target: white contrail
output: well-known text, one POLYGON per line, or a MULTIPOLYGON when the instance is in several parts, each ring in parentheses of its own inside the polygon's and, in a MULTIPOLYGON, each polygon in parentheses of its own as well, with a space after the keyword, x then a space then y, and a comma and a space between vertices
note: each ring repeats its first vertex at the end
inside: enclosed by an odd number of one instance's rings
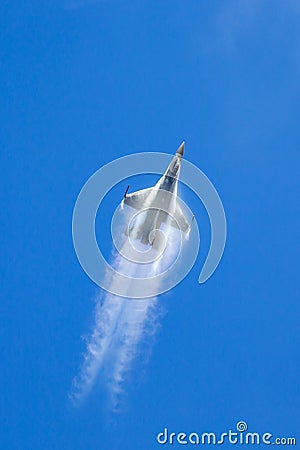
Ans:
MULTIPOLYGON (((149 340, 155 333, 159 325, 160 310, 157 297, 144 299, 123 298, 110 293, 101 293, 96 300, 94 327, 92 332, 87 341, 87 345, 83 363, 79 374, 74 381, 74 389, 71 397, 76 402, 82 400, 91 390, 99 376, 105 381, 110 397, 110 408, 117 411, 125 381, 131 369, 135 357, 141 353, 145 357, 143 351, 145 347, 149 349, 149 340)), ((128 286, 123 287, 131 291, 132 287, 131 277, 147 277, 156 275, 166 268, 172 262, 177 251, 176 244, 176 231, 172 232, 167 224, 164 231, 168 236, 167 247, 161 258, 150 264, 141 264, 129 261, 120 254, 113 254, 112 266, 118 271, 128 276, 128 286)), ((127 237, 121 250, 121 254, 130 255, 131 246, 127 237)), ((113 278, 110 281, 112 291, 117 280, 113 278)))
POLYGON ((145 340, 149 338, 154 329, 153 322, 157 322, 158 319, 157 298, 152 298, 143 300, 131 300, 125 299, 123 306, 122 315, 119 320, 118 327, 118 331, 116 337, 115 347, 112 352, 114 356, 114 362, 111 367, 111 372, 109 382, 111 401, 111 406, 114 411, 118 410, 120 398, 123 388, 124 383, 129 374, 134 358, 142 351, 141 344, 145 344, 145 340))

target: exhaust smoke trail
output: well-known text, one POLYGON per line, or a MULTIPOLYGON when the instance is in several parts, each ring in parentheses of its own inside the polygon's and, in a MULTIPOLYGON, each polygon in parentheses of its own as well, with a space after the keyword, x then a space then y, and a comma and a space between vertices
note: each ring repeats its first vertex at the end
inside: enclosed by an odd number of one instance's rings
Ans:
MULTIPOLYGON (((159 327, 159 322, 162 312, 157 297, 141 299, 125 298, 103 291, 96 297, 95 315, 93 329, 88 339, 84 358, 79 375, 74 380, 74 389, 71 397, 76 404, 85 398, 99 379, 106 387, 110 400, 110 408, 113 412, 118 410, 124 389, 124 385, 130 374, 135 358, 140 354, 146 360, 150 352, 153 339, 159 327)), ((123 273, 128 277, 127 286, 128 293, 132 291, 132 278, 150 278, 166 270, 174 261, 178 252, 178 230, 172 229, 167 221, 162 228, 166 238, 166 247, 159 258, 149 263, 141 263, 144 259, 146 246, 125 236, 124 232, 126 220, 126 207, 124 211, 124 222, 120 226, 119 234, 123 240, 120 253, 112 252, 112 265, 116 271, 123 273), (140 261, 132 261, 131 255, 136 254, 137 247, 141 252, 140 261)), ((119 281, 111 277, 110 282, 111 290, 114 291, 114 284, 119 281)), ((152 283, 160 283, 155 278, 152 283)))

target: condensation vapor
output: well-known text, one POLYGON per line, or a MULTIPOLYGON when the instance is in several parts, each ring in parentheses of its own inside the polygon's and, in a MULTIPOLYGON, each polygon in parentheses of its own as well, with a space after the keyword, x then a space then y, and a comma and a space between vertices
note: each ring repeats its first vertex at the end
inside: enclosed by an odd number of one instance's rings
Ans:
MULTIPOLYGON (((71 396, 74 402, 78 403, 88 395, 98 380, 105 386, 109 396, 111 409, 117 412, 125 389, 126 380, 131 380, 129 376, 137 356, 141 356, 143 361, 147 360, 150 352, 153 338, 160 324, 160 317, 163 312, 157 297, 142 299, 125 298, 101 291, 96 299, 94 326, 91 334, 87 339, 87 345, 79 375, 74 380, 74 388, 71 396)), ((176 244, 178 239, 177 230, 171 229, 170 225, 166 224, 163 231, 167 237, 167 246, 163 256, 150 264, 133 263, 119 253, 112 252, 112 264, 116 270, 128 276, 128 291, 132 291, 132 287, 130 277, 147 277, 156 275, 166 269, 174 260, 178 250, 176 244)), ((131 242, 125 237, 121 254, 130 255, 131 242)), ((116 280, 112 277, 110 284, 112 289, 116 280)))

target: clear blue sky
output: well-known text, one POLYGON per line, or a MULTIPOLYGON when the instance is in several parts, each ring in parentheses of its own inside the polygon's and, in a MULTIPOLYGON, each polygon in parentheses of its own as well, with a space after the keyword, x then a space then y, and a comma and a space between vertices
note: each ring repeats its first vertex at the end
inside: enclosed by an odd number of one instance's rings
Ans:
MULTIPOLYGON (((154 437, 166 426, 173 431, 225 431, 234 427, 238 420, 246 420, 252 431, 270 431, 275 435, 300 437, 299 390, 299 214, 300 8, 297 1, 275 1, 123 0, 92 1, 78 0, 33 0, 23 2, 12 0, 0 4, 1 166, 1 325, 0 332, 1 352, 0 449, 143 450, 159 448, 154 437), (197 217, 203 240, 198 260, 188 277, 161 300, 167 312, 143 375, 137 362, 127 386, 126 410, 111 420, 107 418, 100 390, 96 389, 81 409, 74 410, 68 401, 72 380, 78 371, 84 349, 82 337, 90 332, 96 287, 82 271, 72 246, 71 221, 75 200, 83 184, 94 171, 114 158, 140 151, 162 151, 172 153, 184 138, 187 158, 201 168, 214 183, 223 201, 228 221, 228 241, 222 262, 213 277, 203 286, 196 282, 209 244, 209 223, 202 206, 188 191, 184 197, 197 217)), ((116 206, 123 193, 123 185, 113 191, 112 200, 116 206)), ((103 244, 108 252, 111 244, 107 238, 103 244)), ((138 180, 136 187, 143 187, 143 180, 138 180)))

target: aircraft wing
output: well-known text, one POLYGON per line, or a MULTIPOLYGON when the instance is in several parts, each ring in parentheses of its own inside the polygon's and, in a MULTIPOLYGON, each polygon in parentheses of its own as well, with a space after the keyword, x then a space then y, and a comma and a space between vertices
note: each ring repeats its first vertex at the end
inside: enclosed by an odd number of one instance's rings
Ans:
POLYGON ((187 220, 183 212, 178 203, 177 203, 175 211, 173 214, 173 216, 174 220, 171 221, 171 225, 176 228, 178 229, 178 227, 179 227, 181 231, 186 232, 188 231, 190 227, 190 223, 187 220))
POLYGON ((125 199, 124 200, 124 204, 136 209, 136 210, 140 210, 146 207, 146 201, 150 194, 153 189, 154 188, 148 188, 138 191, 137 191, 131 194, 126 195, 125 199))

